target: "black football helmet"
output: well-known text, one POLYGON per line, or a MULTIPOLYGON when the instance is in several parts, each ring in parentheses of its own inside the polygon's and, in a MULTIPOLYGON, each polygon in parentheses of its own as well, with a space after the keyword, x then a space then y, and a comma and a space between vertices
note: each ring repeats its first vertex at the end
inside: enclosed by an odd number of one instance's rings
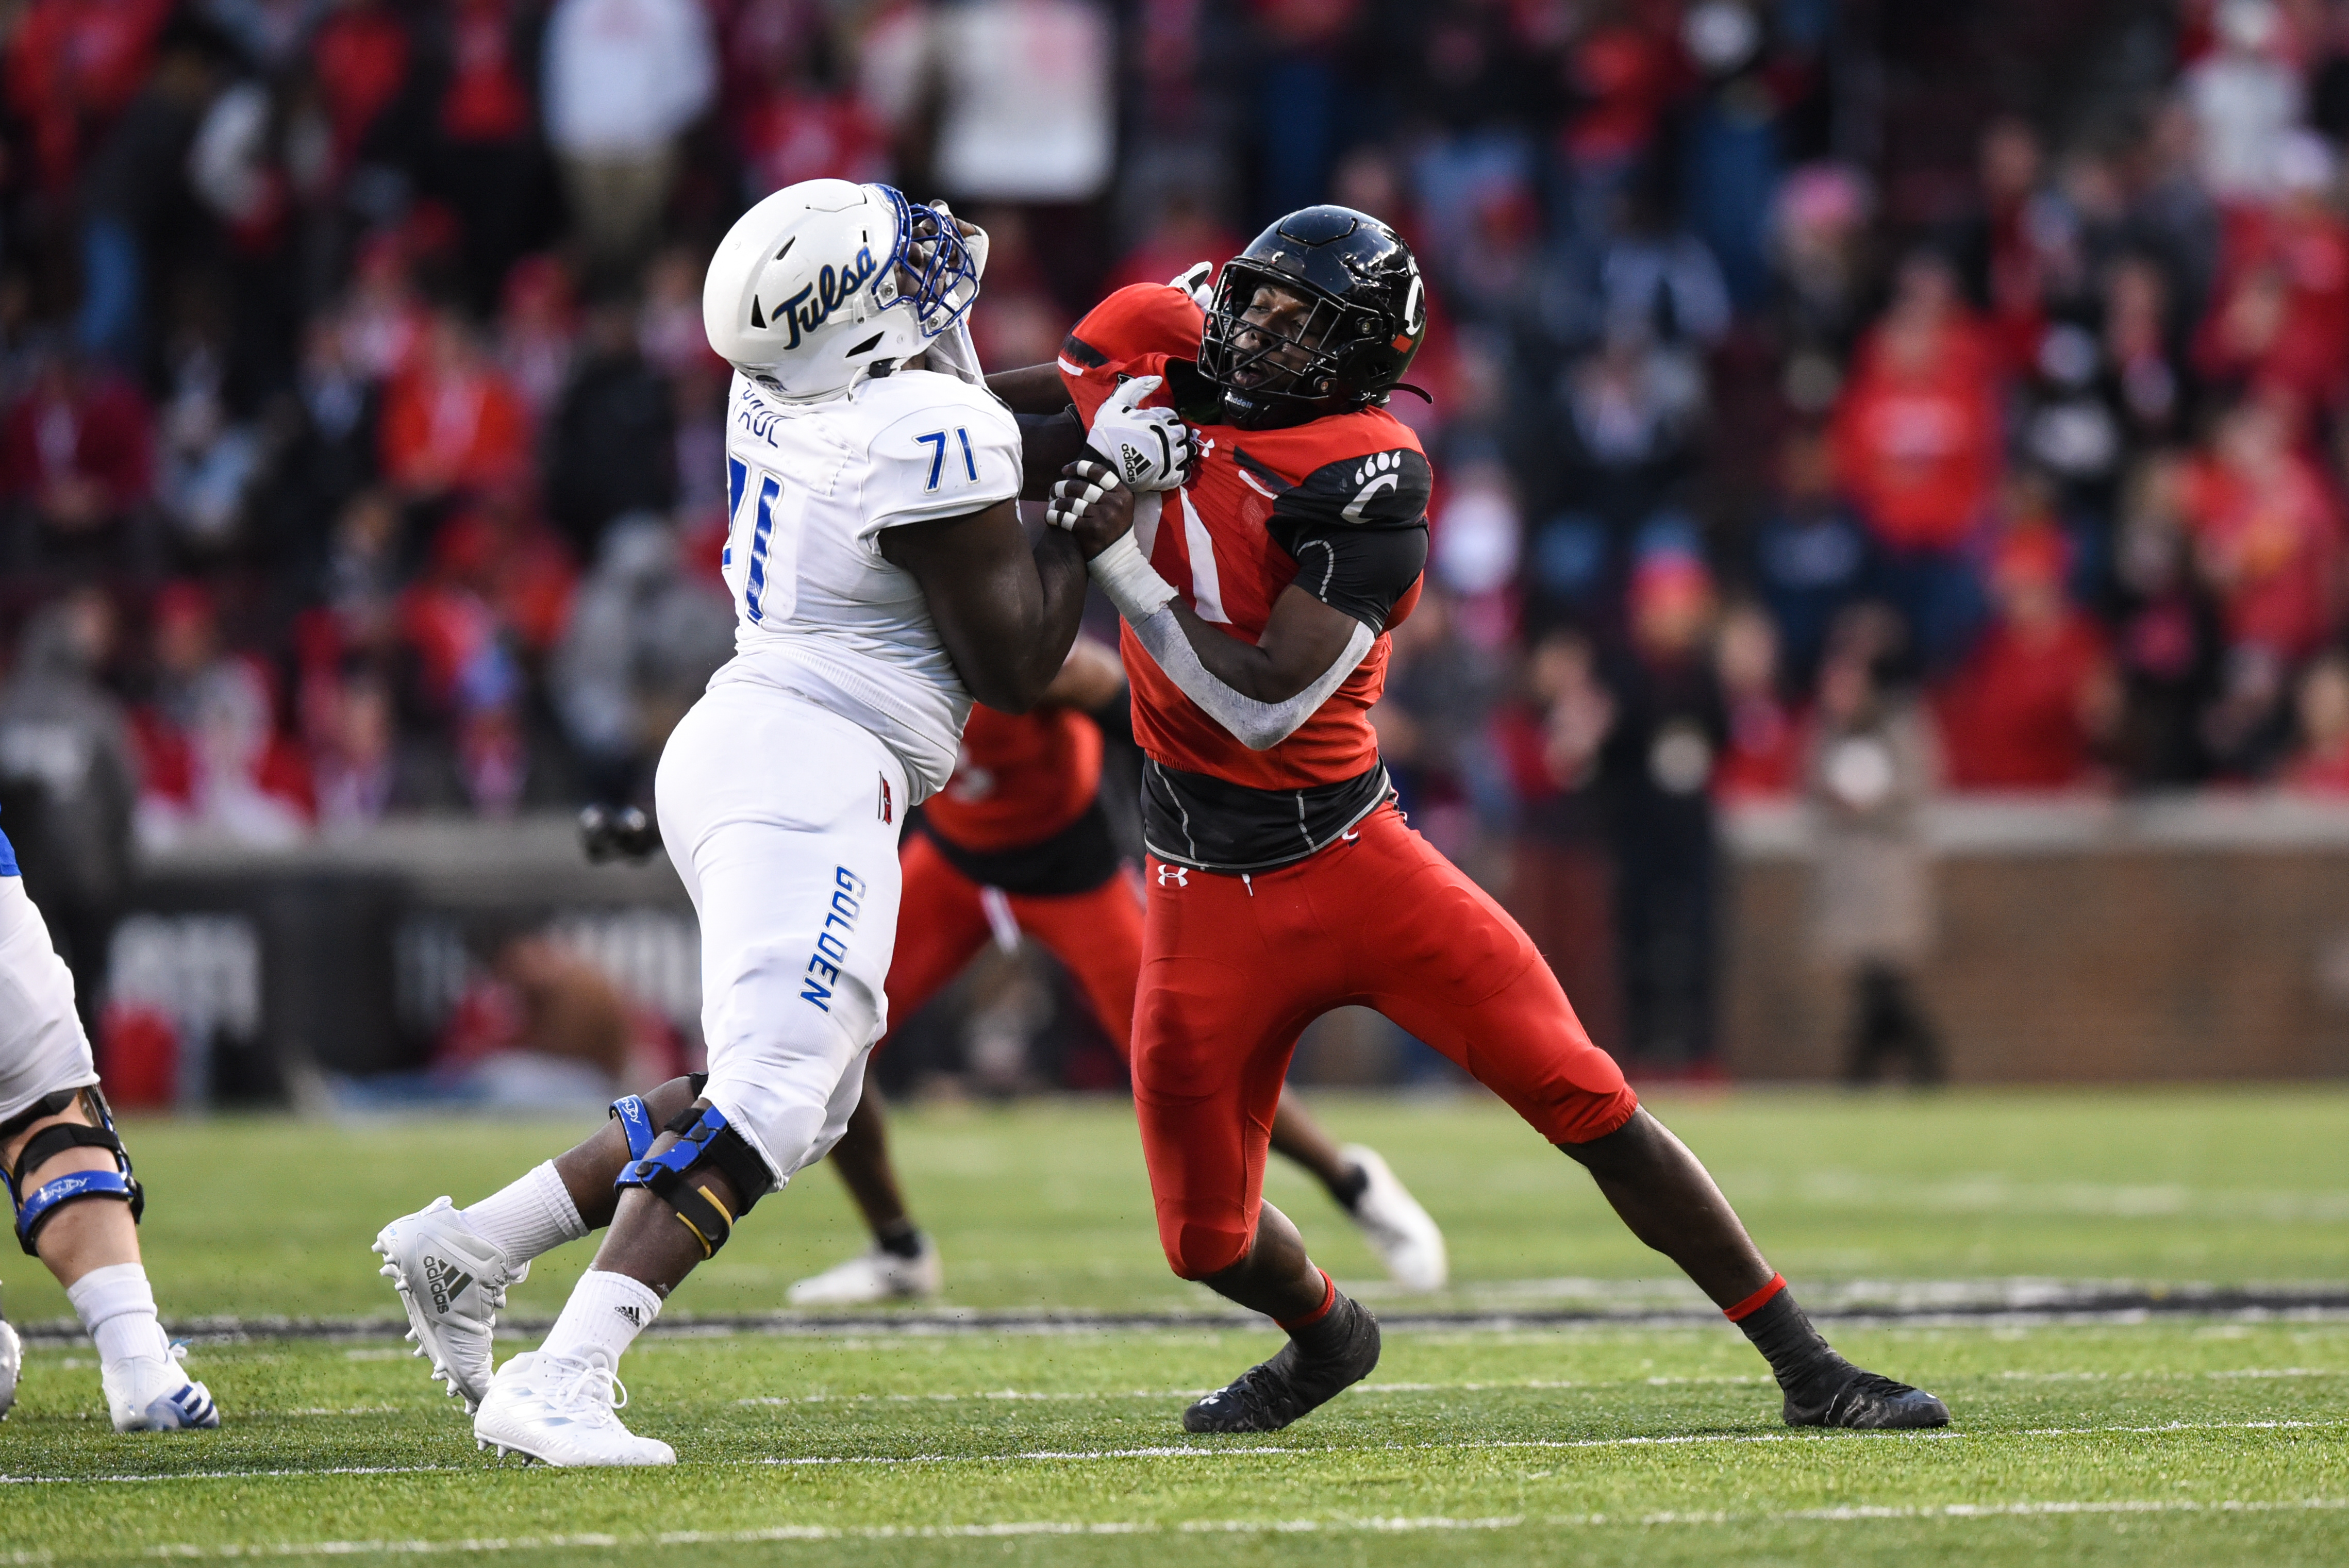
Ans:
POLYGON ((1335 204, 1301 209, 1275 222, 1223 268, 1204 326, 1198 369, 1221 393, 1224 420, 1240 428, 1277 428, 1382 403, 1407 370, 1424 335, 1427 305, 1419 268, 1410 248, 1391 227, 1366 213, 1335 204), (1288 332, 1243 319, 1259 288, 1268 284, 1301 297, 1311 308, 1288 332), (1303 355, 1301 368, 1274 361, 1290 348, 1303 355))

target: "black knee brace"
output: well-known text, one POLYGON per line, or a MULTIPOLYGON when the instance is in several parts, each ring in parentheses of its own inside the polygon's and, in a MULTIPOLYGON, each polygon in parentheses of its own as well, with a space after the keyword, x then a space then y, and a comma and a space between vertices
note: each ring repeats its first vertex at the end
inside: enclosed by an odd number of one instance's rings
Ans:
POLYGON ((63 1113, 80 1099, 98 1120, 97 1127, 70 1121, 55 1123, 28 1139, 13 1170, 0 1169, 15 1211, 16 1237, 26 1255, 37 1255, 36 1234, 46 1221, 66 1203, 88 1199, 105 1199, 128 1202, 134 1223, 143 1215, 144 1197, 101 1091, 94 1085, 53 1093, 0 1129, 0 1142, 36 1120, 63 1113), (117 1171, 74 1171, 57 1177, 27 1192, 24 1184, 41 1165, 66 1150, 78 1147, 101 1148, 112 1153, 117 1171))
MULTIPOLYGON (((767 1163, 714 1107, 697 1111, 690 1105, 663 1128, 681 1140, 662 1153, 636 1159, 616 1181, 616 1188, 642 1187, 671 1207, 701 1245, 705 1259, 714 1255, 729 1238, 737 1212, 730 1212, 709 1186, 692 1180, 695 1171, 711 1165, 724 1175, 736 1192, 740 1214, 747 1214, 773 1182, 767 1163)), ((630 1134, 633 1154, 636 1122, 622 1107, 623 1101, 613 1108, 630 1134)), ((641 1100, 635 1112, 642 1117, 641 1100)))

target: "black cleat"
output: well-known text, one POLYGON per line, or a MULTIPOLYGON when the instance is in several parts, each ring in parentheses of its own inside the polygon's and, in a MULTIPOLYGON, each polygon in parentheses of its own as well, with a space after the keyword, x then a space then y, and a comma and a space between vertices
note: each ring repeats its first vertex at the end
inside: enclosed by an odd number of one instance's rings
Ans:
POLYGON ((1802 1398, 1790 1391, 1785 1397, 1784 1419, 1788 1426, 1879 1430, 1911 1429, 1946 1427, 1950 1421, 1949 1408, 1938 1397, 1889 1378, 1847 1366, 1840 1381, 1822 1377, 1806 1387, 1802 1398))
POLYGON ((591 805, 581 811, 577 823, 582 846, 589 861, 599 864, 616 860, 643 861, 662 846, 657 823, 638 807, 591 805))
POLYGON ((1331 1311, 1347 1315, 1338 1348, 1331 1355, 1309 1359, 1293 1338, 1271 1358, 1249 1369, 1229 1386, 1195 1402, 1184 1413, 1184 1429, 1195 1433, 1263 1432, 1284 1429, 1370 1374, 1379 1363, 1381 1335, 1374 1315, 1352 1299, 1341 1297, 1331 1311))

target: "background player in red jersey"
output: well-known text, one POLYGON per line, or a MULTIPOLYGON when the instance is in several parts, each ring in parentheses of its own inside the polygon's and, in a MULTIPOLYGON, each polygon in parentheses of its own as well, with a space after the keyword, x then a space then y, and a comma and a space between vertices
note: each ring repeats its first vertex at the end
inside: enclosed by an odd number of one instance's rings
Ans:
MULTIPOLYGON (((1275 1319, 1290 1336, 1281 1352, 1185 1412, 1195 1432, 1282 1428, 1369 1373, 1379 1357, 1377 1324, 1313 1264, 1293 1223, 1260 1198, 1267 1134, 1290 1050, 1305 1023, 1340 1004, 1371 1005, 1464 1067, 1587 1170, 1636 1235, 1679 1264, 1769 1359, 1789 1424, 1880 1428, 1946 1424, 1939 1398, 1851 1366, 1816 1335, 1697 1159, 1638 1102, 1612 1059, 1590 1043, 1550 971, 1514 920, 1402 821, 1365 715, 1384 684, 1386 629, 1411 611, 1425 559, 1431 471, 1415 437, 1383 407, 1418 348, 1426 316, 1417 263, 1391 228, 1366 214, 1325 205, 1284 217, 1226 267, 1204 315, 1183 289, 1143 286, 1114 294, 1077 326, 1058 367, 1085 421, 1130 377, 1162 377, 1202 454, 1194 478, 1154 508, 1095 462, 1054 487, 1051 521, 1070 527, 1099 507, 1134 521, 1089 568, 1126 621, 1123 647, 1144 752, 1148 911, 1133 1073, 1163 1247, 1174 1271, 1275 1319)), ((1014 388, 1036 414, 1050 398, 1038 377, 1014 388)))
MULTIPOLYGON (((910 1019, 993 938, 1010 945, 1030 934, 1068 966, 1120 1055, 1128 1052, 1143 942, 1143 900, 1136 875, 1122 861, 1097 796, 1103 756, 1101 731, 1088 717, 1122 696, 1126 680, 1115 653, 1081 637, 1037 708, 1019 717, 975 706, 954 776, 926 804, 901 854, 905 885, 898 943, 885 985, 894 1019, 910 1019)), ((910 1215, 888 1155, 885 1112, 871 1081, 830 1159, 872 1230, 873 1248, 792 1287, 788 1298, 801 1306, 856 1305, 934 1295, 942 1285, 938 1253, 910 1215)), ((1270 1129, 1271 1148, 1311 1172, 1356 1222, 1397 1283, 1418 1291, 1442 1288, 1447 1264, 1441 1233, 1373 1150, 1340 1146, 1285 1092, 1270 1129)))

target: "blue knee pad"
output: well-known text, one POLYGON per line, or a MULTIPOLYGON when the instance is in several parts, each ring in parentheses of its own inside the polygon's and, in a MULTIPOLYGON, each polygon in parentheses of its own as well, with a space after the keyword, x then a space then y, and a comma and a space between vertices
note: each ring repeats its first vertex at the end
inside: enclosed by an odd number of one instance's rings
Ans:
POLYGON ((12 1136, 17 1128, 66 1110, 81 1099, 98 1119, 98 1126, 69 1122, 54 1123, 28 1140, 13 1171, 0 1169, 15 1212, 16 1233, 25 1253, 37 1256, 36 1236, 44 1222, 67 1203, 93 1198, 127 1202, 135 1224, 143 1214, 144 1196, 102 1093, 96 1086, 61 1091, 45 1098, 0 1131, 0 1137, 12 1136), (25 1184, 34 1171, 61 1151, 77 1146, 104 1149, 114 1157, 116 1171, 78 1171, 65 1173, 27 1192, 25 1184))
MULTIPOLYGON (((747 1214, 773 1181, 765 1161, 713 1106, 698 1111, 688 1106, 661 1130, 679 1136, 679 1140, 662 1153, 637 1156, 615 1181, 617 1188, 642 1187, 671 1208, 701 1245, 705 1260, 723 1246, 739 1214, 747 1214), (696 1171, 713 1167, 724 1175, 736 1192, 740 1212, 730 1212, 706 1183, 693 1180, 696 1171)), ((632 1156, 637 1153, 635 1128, 622 1101, 612 1109, 629 1134, 632 1156)))

